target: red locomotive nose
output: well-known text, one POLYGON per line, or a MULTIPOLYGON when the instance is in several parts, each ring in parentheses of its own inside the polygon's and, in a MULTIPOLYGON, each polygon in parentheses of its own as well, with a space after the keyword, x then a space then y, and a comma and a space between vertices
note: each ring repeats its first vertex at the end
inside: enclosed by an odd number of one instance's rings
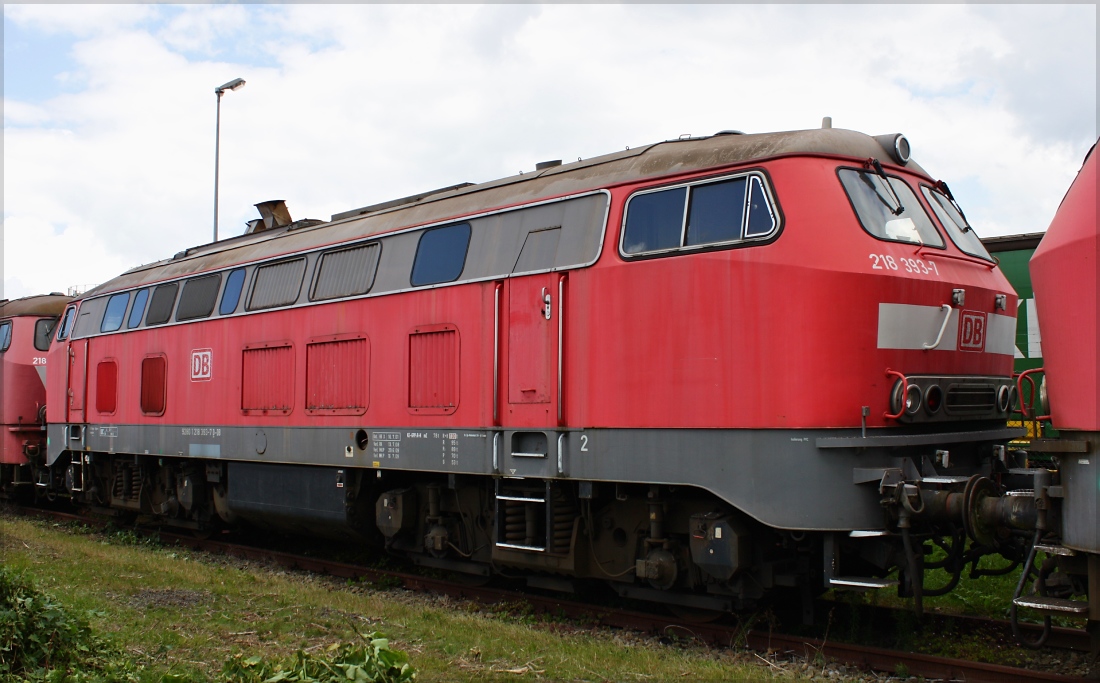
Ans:
POLYGON ((1097 154, 1094 146, 1029 263, 1042 338, 1044 365, 1050 398, 1050 410, 1053 422, 1060 429, 1100 431, 1100 361, 1097 353, 1100 311, 1100 226, 1097 220, 1097 154))

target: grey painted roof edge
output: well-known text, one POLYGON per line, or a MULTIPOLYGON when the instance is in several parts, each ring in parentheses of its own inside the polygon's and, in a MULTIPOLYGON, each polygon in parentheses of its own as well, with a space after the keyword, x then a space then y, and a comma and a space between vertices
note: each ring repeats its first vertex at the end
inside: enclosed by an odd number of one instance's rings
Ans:
MULTIPOLYGON (((661 142, 561 165, 540 171, 511 176, 431 195, 422 200, 365 214, 292 230, 285 228, 239 236, 190 248, 181 256, 136 267, 86 293, 83 298, 202 272, 221 269, 287 253, 296 252, 515 205, 585 192, 598 188, 738 164, 747 164, 790 154, 815 154, 863 159, 876 156, 887 166, 893 165, 888 152, 873 137, 854 131, 832 128, 745 135, 722 135, 661 142)), ((905 170, 928 176, 919 165, 910 160, 905 170)))

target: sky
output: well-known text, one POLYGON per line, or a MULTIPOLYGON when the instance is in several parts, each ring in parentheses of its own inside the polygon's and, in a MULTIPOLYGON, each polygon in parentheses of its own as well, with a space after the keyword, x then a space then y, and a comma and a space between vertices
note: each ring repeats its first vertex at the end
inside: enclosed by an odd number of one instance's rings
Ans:
POLYGON ((933 176, 946 181, 982 237, 1044 231, 1096 135, 1096 5, 802 5, 518 4, 464 5, 295 4, 109 5, 5 4, 3 44, 3 297, 12 298, 97 284, 133 267, 213 239, 216 87, 240 76, 248 85, 221 100, 219 236, 242 234, 259 201, 284 199, 294 219, 314 218, 462 182, 482 182, 528 170, 541 160, 586 158, 668 139, 734 129, 754 133, 818 128, 826 115, 835 126, 871 134, 904 133, 912 144, 913 158, 933 176))

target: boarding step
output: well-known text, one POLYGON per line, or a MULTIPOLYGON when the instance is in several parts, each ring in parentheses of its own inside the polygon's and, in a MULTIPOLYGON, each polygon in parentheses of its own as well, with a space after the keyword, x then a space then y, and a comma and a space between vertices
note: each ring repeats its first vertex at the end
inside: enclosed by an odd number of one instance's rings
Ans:
POLYGON ((1038 596, 1028 596, 1013 599, 1015 605, 1045 612, 1067 614, 1087 615, 1089 611, 1089 606, 1086 602, 1067 599, 1038 596))
POLYGON ((829 580, 830 587, 861 590, 880 589, 898 586, 898 581, 891 579, 883 579, 859 577, 834 577, 829 580))
POLYGON ((1045 553, 1049 555, 1055 555, 1071 557, 1076 555, 1076 552, 1072 549, 1059 545, 1037 544, 1035 546, 1036 551, 1045 553))
POLYGON ((955 476, 929 476, 927 477, 922 477, 921 482, 923 483, 947 485, 959 484, 967 481, 969 477, 955 476))

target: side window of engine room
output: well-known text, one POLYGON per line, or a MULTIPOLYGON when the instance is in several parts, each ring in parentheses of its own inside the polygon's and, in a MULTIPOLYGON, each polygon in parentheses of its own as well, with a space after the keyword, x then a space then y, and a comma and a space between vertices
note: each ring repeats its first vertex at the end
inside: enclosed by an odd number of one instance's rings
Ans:
POLYGON ((130 292, 124 292, 110 297, 104 312, 100 327, 100 332, 111 332, 116 331, 121 328, 129 302, 130 296, 130 292))
POLYGON ((12 339, 12 329, 13 325, 10 320, 0 323, 0 353, 7 351, 10 346, 12 339))
POLYGON ((220 288, 221 274, 213 274, 204 276, 192 278, 185 282, 176 313, 176 320, 181 321, 204 318, 210 316, 214 308, 220 288))
POLYGON ((753 173, 734 177, 637 193, 628 200, 620 248, 622 255, 628 256, 713 247, 732 246, 748 242, 770 239, 776 232, 780 224, 774 201, 761 174, 753 173))
POLYGON ((243 287, 246 272, 244 268, 237 268, 229 273, 219 308, 219 315, 228 315, 236 311, 243 287))
POLYGON ((421 234, 418 244, 410 279, 412 286, 419 286, 451 282, 458 279, 464 267, 471 236, 471 227, 469 223, 461 223, 426 230, 421 234))
POLYGON ((372 286, 377 272, 381 248, 378 241, 354 247, 327 251, 320 255, 317 273, 310 295, 310 300, 315 301, 366 294, 372 286))
POLYGON ((885 177, 873 171, 854 169, 840 169, 838 173, 840 180, 863 229, 872 236, 880 240, 915 244, 943 248, 945 243, 908 184, 900 178, 889 176, 885 177))
POLYGON ((146 317, 146 326, 165 324, 170 318, 178 290, 178 283, 175 282, 159 285, 154 289, 146 317))
POLYGON ((257 267, 253 279, 251 292, 246 305, 246 310, 251 311, 290 305, 297 301, 306 267, 306 258, 300 257, 257 267))
POLYGON ((134 303, 127 321, 127 329, 132 329, 138 327, 141 323, 145 310, 149 295, 149 289, 145 288, 138 291, 135 296, 134 303))

